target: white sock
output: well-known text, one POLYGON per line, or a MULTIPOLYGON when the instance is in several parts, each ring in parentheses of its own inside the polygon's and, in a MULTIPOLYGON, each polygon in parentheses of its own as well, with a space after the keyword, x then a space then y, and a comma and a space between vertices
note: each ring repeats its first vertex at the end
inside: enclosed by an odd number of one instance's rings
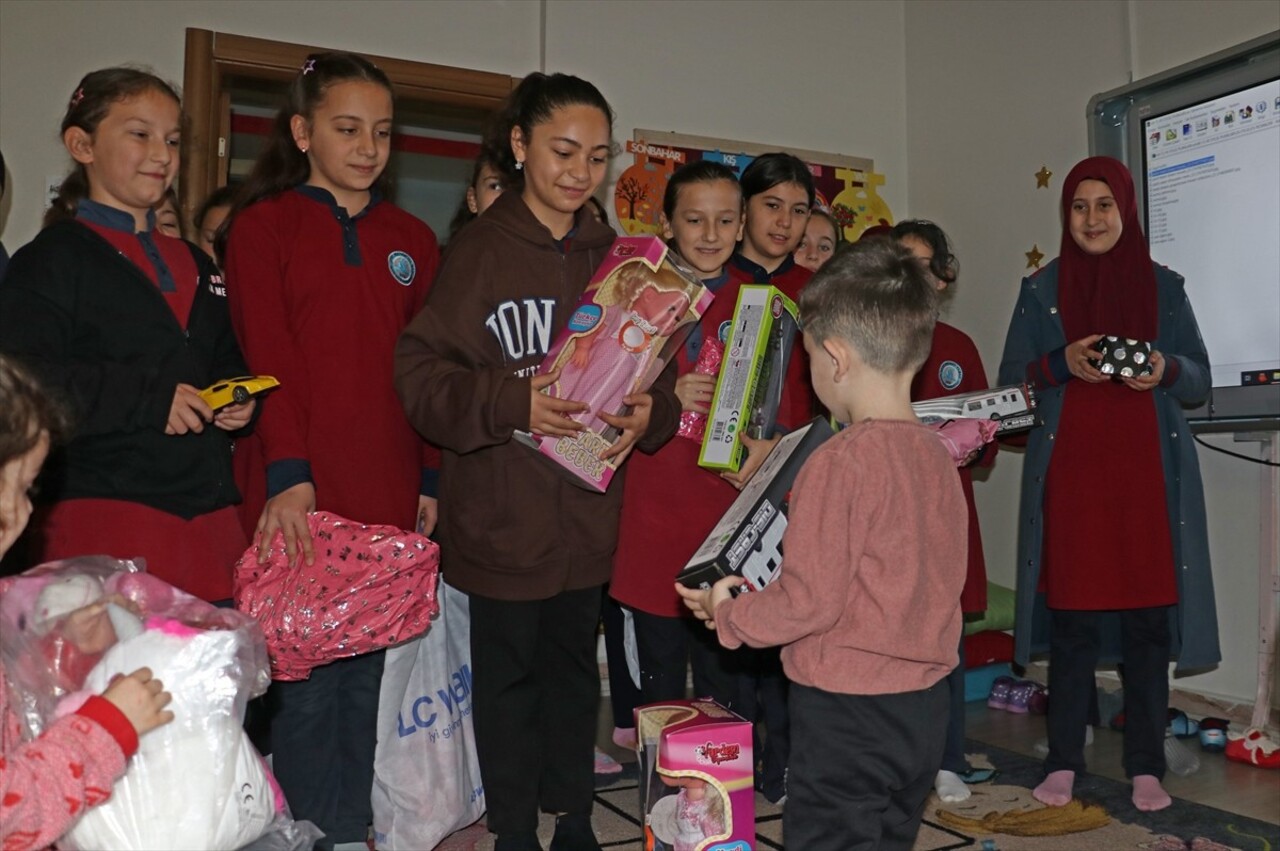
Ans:
POLYGON ((971 790, 956 773, 941 769, 937 774, 935 780, 935 790, 942 803, 957 803, 968 799, 971 795, 971 790))

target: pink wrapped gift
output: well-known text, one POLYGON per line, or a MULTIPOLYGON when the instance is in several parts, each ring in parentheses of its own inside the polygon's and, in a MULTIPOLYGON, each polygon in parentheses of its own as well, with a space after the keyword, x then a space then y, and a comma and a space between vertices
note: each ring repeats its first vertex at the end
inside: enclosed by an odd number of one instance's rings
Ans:
MULTIPOLYGON (((714 376, 718 375, 724 352, 724 345, 718 338, 706 337, 703 342, 693 370, 694 374, 714 376)), ((702 443, 709 414, 696 411, 682 411, 676 435, 702 443)))
POLYGON ((315 545, 315 564, 308 566, 300 556, 291 566, 287 560, 282 533, 276 534, 267 564, 258 565, 256 544, 245 552, 235 567, 235 607, 259 620, 265 633, 274 680, 305 680, 312 669, 339 659, 363 654, 408 641, 425 633, 439 610, 436 595, 439 556, 437 545, 424 536, 390 526, 361 524, 324 511, 308 514, 308 523, 315 545))

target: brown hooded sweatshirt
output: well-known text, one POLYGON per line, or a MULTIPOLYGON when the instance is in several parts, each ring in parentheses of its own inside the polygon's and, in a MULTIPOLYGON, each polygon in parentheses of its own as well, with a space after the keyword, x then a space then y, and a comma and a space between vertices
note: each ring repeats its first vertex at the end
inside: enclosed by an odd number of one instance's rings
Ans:
MULTIPOLYGON (((563 591, 599 586, 609 579, 621 505, 625 463, 604 495, 586 490, 532 448, 512 439, 515 430, 528 430, 531 404, 530 380, 613 241, 614 232, 580 209, 572 235, 560 242, 534 216, 516 190, 501 195, 488 210, 459 233, 451 243, 425 307, 400 336, 396 351, 396 387, 412 423, 425 438, 443 449, 436 539, 441 547, 443 574, 451 585, 465 592, 510 601, 545 599, 563 591)), ((674 434, 681 408, 674 392, 675 371, 668 368, 650 391, 654 400, 648 429, 638 448, 652 453, 674 434)))

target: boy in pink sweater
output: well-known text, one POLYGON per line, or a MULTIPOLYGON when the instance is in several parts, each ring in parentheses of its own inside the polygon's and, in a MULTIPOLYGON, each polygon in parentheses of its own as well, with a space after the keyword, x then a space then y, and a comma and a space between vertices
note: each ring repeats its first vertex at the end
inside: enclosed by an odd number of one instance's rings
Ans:
MULTIPOLYGON (((0 663, 0 848, 10 851, 45 848, 71 828, 85 808, 104 802, 138 746, 138 736, 173 719, 173 714, 164 709, 171 697, 145 667, 117 680, 100 696, 92 696, 74 713, 54 721, 33 741, 23 741, 21 721, 9 700, 9 683, 0 663)), ((27 371, 0 355, 0 556, 4 555, 26 525, 31 512, 29 492, 62 421, 58 409, 50 404, 27 371)), ((105 602, 81 608, 67 617, 69 626, 99 617, 105 602)), ((74 640, 74 630, 65 636, 74 640)))
POLYGON ((813 388, 836 420, 852 424, 815 451, 796 479, 783 545, 784 565, 779 579, 759 593, 730 595, 740 580, 730 576, 706 591, 677 588, 691 610, 715 630, 724 647, 782 645, 782 663, 790 680, 791 742, 784 835, 787 846, 816 851, 911 849, 943 752, 949 703, 945 677, 956 664, 961 621, 959 597, 966 573, 967 509, 955 465, 934 434, 918 423, 910 404, 911 380, 928 355, 937 311, 937 291, 908 252, 884 240, 850 245, 816 273, 799 298, 813 388))

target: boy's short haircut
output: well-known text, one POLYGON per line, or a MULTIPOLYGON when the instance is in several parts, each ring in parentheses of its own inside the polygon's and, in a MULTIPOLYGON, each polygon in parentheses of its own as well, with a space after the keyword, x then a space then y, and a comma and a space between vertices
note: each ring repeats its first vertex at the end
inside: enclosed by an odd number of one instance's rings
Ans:
POLYGON ((817 343, 836 336, 849 342, 870 367, 884 373, 916 372, 928 356, 938 313, 938 291, 913 255, 889 238, 869 238, 841 248, 813 277, 801 292, 799 301, 800 319, 804 330, 817 343))

